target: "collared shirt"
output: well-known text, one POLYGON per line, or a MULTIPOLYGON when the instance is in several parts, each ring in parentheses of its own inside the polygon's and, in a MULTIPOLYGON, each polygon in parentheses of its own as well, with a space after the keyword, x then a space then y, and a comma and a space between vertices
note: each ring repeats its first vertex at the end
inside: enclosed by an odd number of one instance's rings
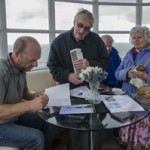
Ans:
MULTIPOLYGON (((26 81, 26 76, 25 72, 21 72, 16 68, 11 59, 11 53, 7 55, 7 58, 3 59, 4 58, 0 59, 0 104, 14 104, 22 101, 24 91, 27 86, 26 81)), ((4 122, 0 120, 0 124, 2 122, 4 122)))

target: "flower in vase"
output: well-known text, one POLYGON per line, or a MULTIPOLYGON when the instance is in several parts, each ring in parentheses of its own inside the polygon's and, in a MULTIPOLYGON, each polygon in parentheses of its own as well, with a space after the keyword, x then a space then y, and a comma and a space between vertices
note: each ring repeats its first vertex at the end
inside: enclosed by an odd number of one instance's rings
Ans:
POLYGON ((92 84, 99 82, 99 83, 107 78, 108 73, 101 68, 96 66, 97 67, 87 67, 86 69, 82 70, 80 74, 79 73, 80 78, 90 83, 94 83, 92 84))
POLYGON ((98 91, 98 87, 99 87, 101 81, 105 80, 107 77, 108 73, 101 68, 96 66, 97 67, 87 67, 86 69, 82 70, 80 74, 79 73, 80 78, 88 82, 90 87, 91 91, 89 95, 89 97, 87 97, 87 100, 89 100, 89 102, 93 103, 97 104, 95 103, 100 103, 102 98, 101 97, 98 91))

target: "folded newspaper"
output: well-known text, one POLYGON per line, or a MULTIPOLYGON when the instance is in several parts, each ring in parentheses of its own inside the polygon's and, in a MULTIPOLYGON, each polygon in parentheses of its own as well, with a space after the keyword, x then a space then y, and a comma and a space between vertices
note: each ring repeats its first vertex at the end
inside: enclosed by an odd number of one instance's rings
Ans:
MULTIPOLYGON (((72 50, 71 49, 70 53, 72 61, 72 63, 74 63, 75 60, 82 59, 83 57, 83 56, 82 52, 80 48, 76 48, 72 50)), ((78 76, 81 71, 81 69, 79 69, 75 68, 74 65, 73 66, 74 68, 74 71, 78 76)))

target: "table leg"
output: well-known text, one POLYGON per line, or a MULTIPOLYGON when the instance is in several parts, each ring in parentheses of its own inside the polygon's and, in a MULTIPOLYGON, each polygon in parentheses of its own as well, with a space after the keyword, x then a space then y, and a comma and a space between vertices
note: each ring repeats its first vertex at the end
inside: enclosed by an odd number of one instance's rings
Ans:
POLYGON ((90 150, 94 150, 93 137, 93 133, 94 135, 93 131, 89 131, 89 144, 90 150))

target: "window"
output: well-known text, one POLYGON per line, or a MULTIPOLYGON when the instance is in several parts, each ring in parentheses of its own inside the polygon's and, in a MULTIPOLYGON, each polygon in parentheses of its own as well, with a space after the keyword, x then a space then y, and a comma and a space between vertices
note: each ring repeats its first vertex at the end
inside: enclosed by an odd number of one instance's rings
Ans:
POLYGON ((66 30, 70 30, 73 25, 74 17, 79 8, 86 8, 94 14, 95 19, 95 23, 92 30, 100 35, 107 34, 112 35, 115 41, 114 45, 117 47, 122 58, 132 46, 129 43, 129 32, 131 28, 137 24, 150 27, 150 23, 148 15, 146 15, 150 13, 150 1, 148 0, 93 0, 57 0, 0 0, 0 57, 5 57, 8 52, 12 50, 12 45, 18 36, 27 35, 35 37, 40 43, 42 48, 42 55, 39 61, 39 67, 46 67, 46 64, 50 49, 50 45, 54 38, 58 35, 66 30))
POLYGON ((150 27, 150 21, 149 16, 150 10, 150 6, 143 6, 142 9, 143 7, 142 18, 142 25, 145 26, 150 27))
POLYGON ((123 3, 136 3, 136 0, 97 0, 100 2, 107 2, 114 3, 112 2, 123 3))
POLYGON ((6 12, 7 26, 8 28, 23 29, 48 29, 48 1, 46 0, 10 0, 6 0, 6 12), (16 5, 17 3, 17 7, 16 5))
POLYGON ((109 6, 103 5, 105 6, 101 5, 99 7, 99 30, 130 30, 134 25, 135 27, 135 23, 136 13, 135 6, 121 6, 115 7, 117 6, 113 6, 107 5, 109 6), (127 10, 129 11, 126 11, 127 10))
POLYGON ((74 17, 79 8, 83 8, 87 9, 92 12, 92 5, 85 4, 81 4, 75 3, 74 4, 66 2, 55 2, 55 14, 56 18, 55 16, 56 22, 56 30, 70 30, 73 25, 74 17))

